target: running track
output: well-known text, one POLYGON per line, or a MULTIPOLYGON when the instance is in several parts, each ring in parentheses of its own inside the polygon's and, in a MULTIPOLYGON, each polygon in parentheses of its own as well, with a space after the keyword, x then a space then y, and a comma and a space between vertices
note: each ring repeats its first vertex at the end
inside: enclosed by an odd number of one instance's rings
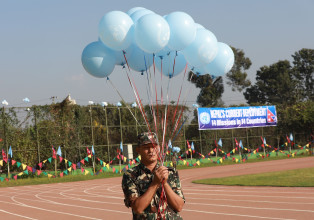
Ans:
MULTIPOLYGON (((236 164, 229 166, 223 166, 185 170, 179 171, 185 197, 186 197, 186 203, 181 214, 184 219, 272 219, 276 220, 283 219, 314 219, 314 187, 306 188, 262 187, 210 186, 206 185, 192 184, 190 180, 212 177, 219 177, 284 170, 309 167, 314 167, 314 157, 263 162, 257 163, 236 164)), ((117 178, 105 179, 78 182, 31 186, 27 186, 4 188, 0 188, 0 219, 61 219, 132 219, 131 210, 126 208, 123 203, 123 194, 121 190, 121 177, 117 178)))

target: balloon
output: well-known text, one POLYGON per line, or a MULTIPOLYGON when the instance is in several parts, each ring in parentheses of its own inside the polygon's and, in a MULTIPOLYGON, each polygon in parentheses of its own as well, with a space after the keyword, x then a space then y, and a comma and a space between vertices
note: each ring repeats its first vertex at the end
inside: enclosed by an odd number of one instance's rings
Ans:
POLYGON ((204 26, 201 25, 197 23, 195 23, 196 30, 197 29, 205 29, 204 26))
POLYGON ((149 14, 153 14, 154 12, 150 10, 144 9, 143 10, 139 10, 135 12, 131 15, 130 16, 134 23, 136 23, 139 19, 145 15, 149 14))
POLYGON ((170 29, 170 37, 168 45, 169 48, 173 50, 182 50, 194 41, 196 36, 196 30, 195 23, 192 17, 189 15, 183 12, 173 12, 166 16, 166 19, 169 25, 170 29))
POLYGON ((201 67, 197 67, 193 68, 192 72, 193 72, 197 75, 203 75, 208 74, 208 71, 204 68, 207 66, 199 66, 201 67))
POLYGON ((99 35, 100 38, 103 43, 110 48, 116 50, 123 50, 130 46, 132 40, 133 30, 133 24, 134 24, 132 20, 126 13, 119 11, 111 11, 103 16, 100 22, 98 27, 99 35))
MULTIPOLYGON (((136 45, 132 45, 129 49, 133 50, 131 54, 129 59, 127 60, 130 67, 131 68, 136 71, 141 72, 143 72, 150 68, 153 62, 153 55, 151 54, 149 54, 143 51, 138 47, 136 45)), ((128 49, 126 52, 128 53, 128 49)))
POLYGON ((183 54, 179 51, 178 52, 172 51, 165 55, 157 53, 156 55, 155 62, 157 69, 165 75, 171 78, 172 77, 177 75, 183 71, 186 65, 186 61, 183 54), (161 68, 161 61, 162 63, 162 71, 161 68), (175 60, 175 64, 174 62, 175 60), (173 68, 174 66, 174 70, 173 68))
POLYGON ((146 8, 140 7, 136 7, 132 8, 126 13, 130 16, 137 11, 145 9, 146 8))
POLYGON ((205 65, 209 63, 214 59, 217 54, 218 50, 218 47, 217 40, 214 34, 208 30, 204 29, 198 29, 196 33, 196 37, 195 40, 182 51, 188 63, 194 67, 197 67, 205 65))
POLYGON ((148 14, 143 16, 135 23, 134 34, 136 44, 144 51, 148 53, 155 53, 159 51, 164 47, 166 46, 169 40, 170 34, 170 30, 169 26, 167 22, 164 18, 159 15, 155 14, 148 14))
POLYGON ((95 77, 97 77, 101 78, 109 76, 112 72, 114 68, 115 64, 115 59, 112 51, 100 42, 96 41, 91 43, 84 48, 81 59, 84 69, 90 74, 95 77))
POLYGON ((230 71, 234 63, 234 55, 233 51, 227 44, 220 42, 218 42, 218 53, 214 60, 212 62, 205 66, 205 68, 209 74, 216 76, 220 76, 225 74, 230 71))
POLYGON ((130 57, 132 53, 133 47, 131 46, 129 47, 124 51, 113 51, 115 58, 115 64, 117 65, 121 65, 121 66, 125 65, 126 62, 125 59, 128 60, 130 57))

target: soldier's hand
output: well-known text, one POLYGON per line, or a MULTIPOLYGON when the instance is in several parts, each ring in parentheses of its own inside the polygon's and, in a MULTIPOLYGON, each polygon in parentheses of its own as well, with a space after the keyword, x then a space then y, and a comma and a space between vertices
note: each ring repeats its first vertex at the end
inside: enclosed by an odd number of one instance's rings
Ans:
POLYGON ((168 172, 168 168, 163 166, 159 167, 154 173, 154 177, 153 182, 157 184, 159 184, 163 182, 164 180, 164 183, 167 182, 169 173, 168 172))

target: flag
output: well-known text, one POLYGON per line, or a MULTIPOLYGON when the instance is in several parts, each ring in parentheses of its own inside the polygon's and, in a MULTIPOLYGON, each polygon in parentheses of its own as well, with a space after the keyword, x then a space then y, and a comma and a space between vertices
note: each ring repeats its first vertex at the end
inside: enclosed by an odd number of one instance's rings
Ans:
POLYGON ((95 153, 93 145, 92 146, 92 154, 95 155, 95 153))
POLYGON ((53 146, 52 147, 53 153, 52 158, 56 159, 56 152, 53 146))
POLYGON ((62 154, 60 146, 59 146, 56 154, 60 156, 61 158, 62 156, 62 154))
POLYGON ((191 146, 191 148, 194 152, 194 143, 192 141, 191 146))
POLYGON ((172 145, 171 140, 169 140, 168 145, 169 148, 172 148, 172 145))
POLYGON ((235 137, 236 146, 238 147, 239 145, 238 141, 237 141, 235 137))
POLYGON ((267 108, 267 123, 276 123, 277 121, 277 119, 275 115, 267 108))
POLYGON ((222 146, 222 142, 221 137, 218 142, 218 144, 221 148, 222 146))
POLYGON ((120 143, 120 149, 122 153, 123 151, 123 146, 121 141, 120 143))
POLYGON ((13 155, 11 145, 8 152, 8 155, 10 155, 11 159, 13 155))
POLYGON ((192 148, 191 147, 188 141, 187 139, 187 141, 188 149, 192 148))
POLYGON ((293 136, 291 132, 290 135, 289 139, 292 141, 293 141, 293 136))
POLYGON ((241 139, 239 145, 243 150, 243 147, 242 140, 241 139))
POLYGON ((267 144, 266 143, 266 138, 264 136, 263 143, 266 147, 267 144))
POLYGON ((91 155, 91 152, 87 146, 86 150, 87 148, 87 154, 90 155, 91 155))
POLYGON ((286 137, 289 144, 290 142, 290 140, 288 136, 286 134, 286 137))
POLYGON ((7 164, 7 158, 6 154, 2 148, 2 155, 3 159, 7 164))

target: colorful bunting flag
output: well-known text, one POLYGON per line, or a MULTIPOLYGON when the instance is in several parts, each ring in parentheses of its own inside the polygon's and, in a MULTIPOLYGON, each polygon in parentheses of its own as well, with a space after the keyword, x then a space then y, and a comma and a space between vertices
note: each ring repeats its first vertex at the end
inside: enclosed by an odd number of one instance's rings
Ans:
POLYGON ((60 156, 61 158, 62 156, 61 147, 59 146, 56 154, 60 156))
POLYGON ((12 159, 13 155, 13 154, 11 146, 10 147, 8 152, 8 156, 9 154, 12 159))

